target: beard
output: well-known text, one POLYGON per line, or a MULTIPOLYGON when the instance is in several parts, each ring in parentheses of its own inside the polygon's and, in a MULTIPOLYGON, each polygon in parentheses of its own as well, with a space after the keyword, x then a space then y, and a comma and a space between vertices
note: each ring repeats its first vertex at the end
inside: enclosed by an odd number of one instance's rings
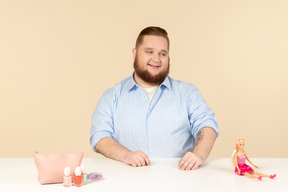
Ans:
POLYGON ((159 85, 164 81, 166 77, 169 73, 170 65, 170 61, 168 61, 168 65, 167 68, 160 72, 156 75, 152 75, 146 68, 146 70, 142 70, 139 66, 138 58, 136 54, 136 56, 133 64, 135 72, 139 78, 140 78, 145 82, 151 84, 159 85))

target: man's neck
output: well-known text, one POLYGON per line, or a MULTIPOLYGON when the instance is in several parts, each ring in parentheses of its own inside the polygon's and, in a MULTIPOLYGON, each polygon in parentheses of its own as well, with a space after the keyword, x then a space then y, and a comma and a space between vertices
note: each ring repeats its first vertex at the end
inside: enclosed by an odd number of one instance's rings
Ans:
POLYGON ((143 88, 148 88, 158 86, 161 84, 154 84, 148 83, 144 81, 139 77, 138 77, 136 73, 134 73, 134 77, 133 77, 135 82, 140 86, 143 88))

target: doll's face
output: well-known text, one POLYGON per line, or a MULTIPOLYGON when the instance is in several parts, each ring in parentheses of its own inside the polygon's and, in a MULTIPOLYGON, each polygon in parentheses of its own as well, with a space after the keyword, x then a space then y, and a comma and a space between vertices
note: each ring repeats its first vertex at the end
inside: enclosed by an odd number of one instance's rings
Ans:
POLYGON ((240 150, 244 150, 244 146, 245 142, 242 140, 241 139, 238 143, 238 146, 240 150))

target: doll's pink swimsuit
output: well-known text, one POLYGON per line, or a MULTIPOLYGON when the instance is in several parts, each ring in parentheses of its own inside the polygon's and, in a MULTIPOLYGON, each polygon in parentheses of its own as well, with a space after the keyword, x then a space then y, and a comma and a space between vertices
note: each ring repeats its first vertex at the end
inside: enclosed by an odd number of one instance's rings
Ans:
POLYGON ((239 175, 242 175, 244 174, 242 173, 249 172, 253 172, 254 170, 249 166, 245 163, 246 159, 246 156, 245 155, 241 155, 237 157, 238 165, 240 170, 240 174, 239 173, 237 167, 235 167, 235 173, 239 175))

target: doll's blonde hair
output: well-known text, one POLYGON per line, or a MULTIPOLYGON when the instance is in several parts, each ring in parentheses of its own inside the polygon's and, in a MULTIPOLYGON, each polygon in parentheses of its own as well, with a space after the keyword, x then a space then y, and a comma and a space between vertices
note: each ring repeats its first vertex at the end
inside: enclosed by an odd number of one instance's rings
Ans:
POLYGON ((235 147, 234 152, 233 150, 232 157, 231 155, 233 165, 235 165, 235 156, 239 151, 239 142, 241 141, 245 142, 246 141, 242 138, 237 140, 236 139, 235 147))

